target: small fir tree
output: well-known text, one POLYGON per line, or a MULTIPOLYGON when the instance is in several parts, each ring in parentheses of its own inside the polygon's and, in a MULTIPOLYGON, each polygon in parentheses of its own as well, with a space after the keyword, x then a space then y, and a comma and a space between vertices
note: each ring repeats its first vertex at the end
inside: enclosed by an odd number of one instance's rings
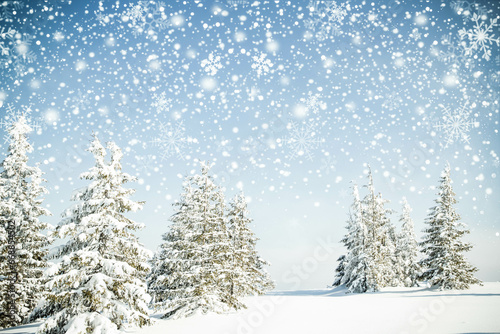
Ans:
POLYGON ((45 181, 38 166, 28 166, 28 154, 32 152, 33 148, 28 141, 28 135, 32 130, 25 114, 17 114, 8 128, 9 154, 1 164, 3 170, 0 175, 0 328, 4 328, 18 325, 25 321, 43 293, 43 285, 42 276, 44 269, 48 266, 46 257, 51 240, 41 232, 52 227, 39 220, 39 216, 47 216, 51 213, 41 205, 44 200, 40 197, 48 192, 41 184, 45 181))
POLYGON ((224 215, 225 211, 224 198, 222 191, 214 182, 212 177, 209 173, 210 168, 207 163, 201 163, 201 173, 187 178, 180 201, 173 204, 179 209, 171 218, 172 224, 169 231, 163 237, 163 243, 154 264, 153 272, 149 280, 149 290, 153 295, 155 309, 165 312, 164 318, 177 318, 184 317, 197 313, 215 312, 220 313, 232 308, 240 308, 241 304, 235 296, 231 296, 228 286, 233 268, 229 267, 232 252, 224 215))
POLYGON ((416 236, 414 230, 414 224, 410 214, 412 210, 405 197, 403 200, 403 210, 399 221, 402 223, 402 229, 398 236, 396 259, 397 258, 397 270, 401 284, 406 287, 411 287, 418 286, 418 279, 421 272, 421 268, 418 261, 419 253, 418 244, 416 240, 416 236))
POLYGON ((75 192, 71 199, 78 202, 63 213, 63 219, 56 228, 54 235, 60 238, 68 238, 67 243, 54 250, 53 256, 61 261, 52 270, 54 275, 47 285, 49 292, 46 302, 39 306, 38 313, 51 315, 39 328, 38 333, 50 334, 65 333, 113 333, 127 326, 141 326, 149 324, 148 308, 149 296, 146 291, 145 279, 149 269, 147 263, 150 253, 139 242, 133 232, 144 227, 124 216, 126 212, 141 210, 143 203, 129 199, 135 190, 122 187, 126 183, 135 181, 135 178, 123 172, 120 161, 122 157, 121 150, 113 143, 108 143, 107 147, 111 152, 111 161, 105 161, 106 150, 95 136, 89 150, 94 156, 96 163, 89 171, 81 174, 80 178, 91 182, 88 186, 75 192))
POLYGON ((238 194, 230 204, 230 209, 228 215, 229 232, 231 243, 232 254, 229 266, 233 269, 229 278, 230 294, 237 297, 256 295, 262 295, 267 291, 273 290, 275 286, 269 275, 264 268, 268 263, 259 256, 256 250, 256 245, 257 239, 251 230, 250 225, 252 221, 248 216, 247 204, 244 194, 238 194))
POLYGON ((423 252, 426 256, 420 263, 425 269, 421 278, 428 281, 428 284, 444 289, 468 289, 471 284, 479 284, 482 282, 473 276, 478 269, 469 264, 464 254, 472 248, 472 245, 461 240, 464 234, 471 233, 466 228, 465 224, 460 221, 460 217, 456 212, 454 206, 456 203, 455 194, 452 188, 451 172, 449 164, 447 165, 441 177, 439 187, 438 198, 435 200, 436 204, 432 209, 426 220, 428 227, 424 230, 425 234, 423 240, 420 244, 423 252))

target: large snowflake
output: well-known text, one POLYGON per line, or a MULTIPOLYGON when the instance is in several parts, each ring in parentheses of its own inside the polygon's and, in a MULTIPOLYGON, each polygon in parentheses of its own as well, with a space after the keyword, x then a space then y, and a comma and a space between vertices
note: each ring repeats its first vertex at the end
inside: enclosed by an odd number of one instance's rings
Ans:
POLYGON ((469 56, 474 54, 475 51, 482 52, 482 58, 489 61, 491 54, 491 45, 500 45, 500 39, 494 37, 493 31, 494 27, 498 26, 497 22, 497 18, 491 19, 489 20, 489 24, 480 16, 475 12, 472 17, 472 21, 474 22, 474 27, 468 30, 464 29, 459 30, 460 39, 463 40, 462 44, 465 49, 465 54, 469 56), (465 40, 467 39, 468 43, 465 40))
POLYGON ((471 118, 471 112, 468 107, 468 103, 466 102, 459 109, 451 111, 450 107, 439 105, 443 110, 442 122, 441 121, 433 127, 441 131, 445 138, 445 142, 444 146, 445 148, 454 143, 459 141, 463 143, 470 143, 469 131, 475 126, 475 120, 471 118))
POLYGON ((318 137, 318 132, 317 132, 313 123, 308 122, 300 124, 300 125, 295 122, 291 122, 287 127, 289 131, 289 136, 283 139, 284 144, 289 147, 291 151, 290 158, 291 159, 302 157, 306 157, 312 161, 313 159, 313 151, 319 147, 324 141, 324 139, 318 137))
MULTIPOLYGON (((28 125, 31 127, 32 131, 39 133, 40 127, 38 123, 34 119, 32 114, 32 110, 30 106, 22 106, 22 109, 16 109, 12 104, 8 104, 5 111, 5 116, 0 121, 0 128, 6 130, 12 126, 12 124, 18 121, 20 117, 24 117, 26 120, 28 125)), ((4 138, 4 144, 10 144, 11 139, 9 135, 5 133, 4 138)))
POLYGON ((160 132, 158 137, 154 138, 152 142, 155 146, 158 146, 161 150, 161 159, 164 160, 169 158, 175 156, 182 160, 186 159, 185 158, 183 150, 188 146, 186 145, 197 142, 197 140, 193 138, 185 136, 185 129, 182 120, 173 126, 171 123, 164 123, 160 122, 160 132))
POLYGON ((452 37, 448 35, 444 35, 441 39, 441 43, 442 47, 436 48, 432 48, 432 53, 436 56, 438 60, 443 62, 450 66, 450 68, 457 68, 463 65, 468 68, 472 68, 474 64, 469 57, 465 54, 466 50, 460 41, 452 39, 452 37))
POLYGON ((16 77, 24 76, 28 71, 26 64, 35 62, 37 58, 36 54, 30 50, 31 43, 33 38, 26 34, 21 34, 11 29, 5 30, 3 27, 0 33, 0 38, 5 40, 7 42, 0 42, 0 68, 9 71, 13 70, 16 77))

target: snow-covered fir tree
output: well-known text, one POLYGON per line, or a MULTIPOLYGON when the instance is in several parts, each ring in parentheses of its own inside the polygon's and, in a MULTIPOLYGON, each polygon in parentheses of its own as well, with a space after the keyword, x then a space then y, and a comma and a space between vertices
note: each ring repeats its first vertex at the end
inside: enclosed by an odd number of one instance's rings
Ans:
POLYGON ((209 174, 210 166, 202 161, 201 166, 201 173, 188 177, 184 184, 184 191, 181 196, 180 201, 173 204, 178 208, 176 213, 170 219, 172 223, 169 230, 163 237, 163 242, 155 259, 153 271, 148 281, 149 292, 153 295, 155 309, 165 312, 164 317, 169 318, 178 318, 188 316, 198 312, 202 313, 211 312, 223 312, 232 308, 238 308, 242 306, 235 296, 231 296, 229 287, 230 277, 232 277, 231 256, 231 245, 225 221, 225 208, 223 191, 213 182, 213 177, 209 174))
POLYGON ((435 286, 441 289, 467 289, 472 284, 481 284, 480 280, 474 277, 477 268, 469 264, 464 254, 472 248, 472 244, 462 241, 463 235, 469 233, 464 223, 460 221, 460 217, 456 212, 454 206, 456 203, 455 194, 452 188, 451 171, 450 166, 447 165, 441 177, 439 188, 438 197, 435 201, 437 206, 432 207, 431 211, 426 220, 428 227, 424 230, 425 234, 423 240, 420 244, 426 257, 420 262, 424 269, 421 278, 427 281, 431 286, 435 286))
POLYGON ((267 291, 272 290, 275 286, 269 275, 264 268, 268 263, 259 256, 256 250, 256 245, 257 239, 251 230, 250 225, 252 221, 248 216, 249 214, 246 199, 243 194, 237 194, 230 204, 230 209, 228 215, 228 227, 231 243, 231 256, 230 265, 233 269, 230 273, 229 282, 230 290, 230 294, 237 297, 243 296, 262 295, 267 291))
POLYGON ((0 175, 0 328, 15 326, 21 324, 34 308, 43 291, 42 273, 48 265, 46 257, 50 243, 50 238, 43 234, 51 226, 39 220, 39 216, 47 216, 51 213, 41 205, 44 200, 40 197, 48 192, 42 185, 44 181, 39 166, 28 166, 28 154, 32 152, 33 148, 28 141, 28 135, 32 130, 25 114, 17 114, 8 128, 9 153, 1 165, 3 170, 0 175))
POLYGON ((124 214, 130 211, 134 212, 142 208, 143 203, 129 199, 136 190, 122 186, 136 179, 123 171, 121 165, 122 151, 113 143, 108 143, 107 147, 111 153, 110 161, 105 160, 106 150, 95 136, 89 148, 95 159, 95 166, 80 175, 81 179, 90 181, 89 185, 75 192, 72 196, 72 200, 77 202, 63 213, 63 218, 53 233, 56 237, 69 239, 66 243, 53 251, 52 256, 61 261, 51 269, 53 275, 47 285, 49 292, 45 302, 38 307, 39 314, 52 314, 39 328, 38 333, 113 333, 127 326, 143 326, 149 324, 148 307, 150 297, 147 293, 145 279, 149 271, 148 260, 151 254, 139 242, 133 232, 144 226, 129 219, 124 214))
POLYGON ((352 292, 360 293, 370 291, 376 291, 377 287, 375 264, 369 253, 368 236, 368 230, 364 214, 363 204, 360 198, 357 185, 353 185, 353 202, 349 216, 347 227, 348 231, 344 239, 344 243, 347 249, 347 253, 343 259, 344 273, 341 278, 337 277, 340 280, 339 285, 344 285, 352 292))
POLYGON ((405 197, 403 200, 403 209, 400 219, 402 226, 401 231, 398 236, 396 256, 397 262, 396 270, 399 276, 400 284, 406 287, 411 287, 418 286, 418 280, 421 270, 419 263, 419 251, 414 228, 414 224, 410 214, 412 210, 405 197))
POLYGON ((374 187, 372 174, 370 169, 368 177, 369 181, 367 185, 368 193, 363 200, 363 204, 364 210, 363 214, 367 229, 367 236, 366 251, 369 258, 376 270, 375 286, 371 288, 376 291, 385 286, 394 286, 398 285, 397 276, 394 269, 395 261, 396 239, 395 229, 388 216, 392 211, 385 208, 385 204, 389 202, 382 198, 380 194, 376 195, 374 187))

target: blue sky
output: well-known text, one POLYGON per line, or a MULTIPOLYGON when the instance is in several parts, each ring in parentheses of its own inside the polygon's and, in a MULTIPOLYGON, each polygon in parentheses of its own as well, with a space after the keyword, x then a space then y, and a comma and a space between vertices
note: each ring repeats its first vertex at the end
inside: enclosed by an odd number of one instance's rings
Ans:
MULTIPOLYGON (((114 140, 124 149, 124 170, 138 177, 136 199, 147 201, 143 210, 131 216, 147 225, 139 234, 143 243, 154 251, 168 227, 173 203, 180 195, 183 177, 198 170, 197 160, 210 160, 214 165, 212 170, 221 186, 225 187, 228 199, 242 189, 248 197, 262 256, 274 264, 269 270, 281 289, 322 287, 332 283, 337 258, 343 251, 340 244, 351 199, 348 192, 352 181, 364 185, 369 164, 374 174, 375 185, 395 211, 391 219, 397 225, 403 195, 408 198, 419 237, 428 208, 432 207, 440 174, 449 161, 458 201, 457 210, 473 232, 466 238, 475 244, 469 260, 479 268, 479 279, 500 280, 500 265, 493 255, 500 254, 499 183, 499 104, 500 70, 498 4, 486 1, 369 2, 313 1, 93 1, 88 3, 52 0, 44 7, 37 2, 20 1, 19 9, 5 1, 0 15, 0 63, 0 115, 7 120, 10 112, 30 108, 32 121, 39 125, 30 138, 36 148, 31 161, 42 163, 50 193, 44 201, 54 214, 46 220, 56 225, 74 190, 86 184, 77 177, 94 163, 85 150, 94 131, 103 141, 114 140)), ((5 155, 7 147, 2 141, 1 148, 5 155)))

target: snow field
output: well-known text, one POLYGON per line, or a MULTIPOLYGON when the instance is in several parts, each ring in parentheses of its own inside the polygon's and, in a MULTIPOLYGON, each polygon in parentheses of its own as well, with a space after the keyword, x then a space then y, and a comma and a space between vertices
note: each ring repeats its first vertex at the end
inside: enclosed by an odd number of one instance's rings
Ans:
POLYGON ((489 333, 500 332, 500 318, 498 314, 500 307, 500 283, 496 282, 473 287, 465 291, 442 291, 429 289, 424 287, 414 288, 385 288, 379 293, 347 294, 345 288, 336 288, 332 290, 312 290, 275 292, 265 296, 245 298, 244 302, 248 305, 248 309, 227 315, 199 315, 189 318, 172 321, 159 319, 152 327, 126 331, 134 334, 187 333, 222 334, 274 334, 278 333, 297 334, 312 333, 316 334, 327 333, 394 333, 405 334, 428 333, 489 333))
MULTIPOLYGON (((214 314, 200 315, 178 320, 170 320, 157 319, 151 327, 128 329, 124 333, 133 334, 195 333, 212 334, 274 334, 279 333, 294 334, 351 333, 410 334, 427 333, 431 334, 460 333, 500 333, 500 282, 488 282, 481 286, 475 285, 464 291, 440 291, 423 287, 411 288, 385 288, 376 293, 346 294, 346 289, 342 288, 319 290, 285 291, 273 292, 265 296, 244 298, 244 302, 248 305, 248 309, 228 314, 214 314)), ((1 334, 34 334, 40 323, 36 323, 0 331, 1 334)))

